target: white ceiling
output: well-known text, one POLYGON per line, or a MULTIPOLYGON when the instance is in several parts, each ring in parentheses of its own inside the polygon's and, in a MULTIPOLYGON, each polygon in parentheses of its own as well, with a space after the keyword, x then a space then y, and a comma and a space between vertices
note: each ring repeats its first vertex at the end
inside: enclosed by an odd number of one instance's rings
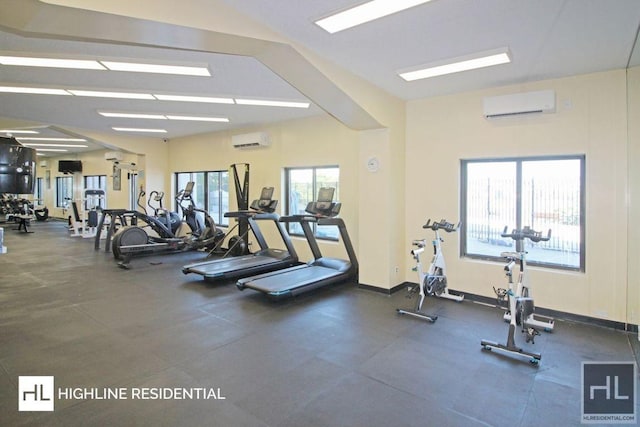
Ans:
MULTIPOLYGON (((296 0, 181 0, 178 5, 182 14, 212 13, 213 5, 222 5, 272 30, 294 46, 301 46, 397 97, 407 100, 560 77, 616 69, 640 65, 640 55, 631 56, 640 23, 640 0, 436 0, 367 24, 331 35, 312 23, 316 19, 361 2, 357 0, 300 1, 296 0), (507 46, 513 56, 510 64, 407 83, 396 75, 397 70, 436 61, 507 46)), ((150 47, 33 37, 15 34, 13 28, 0 28, 0 54, 30 54, 63 57, 85 57, 174 64, 208 64, 213 77, 184 77, 104 71, 77 71, 28 67, 0 66, 0 85, 23 85, 208 96, 222 96, 301 101, 307 99, 297 82, 285 82, 286 72, 273 73, 274 66, 254 57, 150 47)), ((161 127, 169 131, 158 138, 173 138, 201 133, 250 127, 324 113, 327 108, 312 104, 309 109, 173 102, 121 100, 65 96, 0 94, 0 129, 25 124, 53 125, 59 130, 69 129, 106 134, 114 132, 111 127, 161 127), (97 114, 99 110, 229 117, 230 123, 185 122, 105 118, 97 114)), ((22 4, 23 0, 0 0, 0 15, 22 4)), ((282 70, 291 64, 277 64, 282 70)))

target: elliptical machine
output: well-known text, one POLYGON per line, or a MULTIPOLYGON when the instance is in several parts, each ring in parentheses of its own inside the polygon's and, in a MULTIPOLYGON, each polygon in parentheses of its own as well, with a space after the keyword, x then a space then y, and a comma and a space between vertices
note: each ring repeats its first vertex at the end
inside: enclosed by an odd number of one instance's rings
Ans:
MULTIPOLYGON (((153 217, 157 218, 160 222, 164 224, 167 229, 171 231, 171 234, 175 236, 182 223, 180 216, 175 212, 169 211, 163 207, 164 192, 154 190, 150 192, 148 199, 147 204, 153 211, 153 217), (152 203, 152 199, 157 205, 156 207, 152 203)), ((137 203, 145 212, 148 216, 147 210, 140 203, 140 198, 137 203)), ((145 193, 142 189, 140 193, 143 198, 145 193)), ((180 194, 184 190, 181 190, 180 194)))
POLYGON ((516 326, 520 326, 527 343, 535 344, 535 337, 541 333, 533 325, 529 324, 528 320, 533 318, 535 308, 533 298, 526 296, 518 295, 513 283, 513 270, 516 264, 520 263, 520 268, 518 280, 518 289, 522 286, 526 262, 526 251, 521 246, 526 238, 533 242, 548 241, 552 230, 549 230, 547 238, 543 236, 541 232, 537 232, 528 227, 519 230, 514 228, 511 233, 507 233, 507 226, 501 236, 515 239, 517 252, 504 252, 500 255, 508 261, 504 268, 508 283, 508 289, 494 289, 499 298, 508 297, 509 327, 506 344, 500 344, 493 341, 482 340, 481 344, 484 350, 490 351, 495 348, 511 354, 528 357, 530 363, 537 365, 541 359, 541 353, 526 351, 515 344, 515 334, 516 326))
MULTIPOLYGON (((129 212, 132 216, 132 225, 121 228, 113 237, 112 246, 112 252, 118 263, 119 267, 128 269, 130 260, 134 256, 148 255, 161 253, 176 252, 187 250, 209 249, 215 246, 225 235, 215 227, 215 223, 205 210, 192 207, 190 211, 195 216, 196 211, 204 213, 205 222, 208 226, 203 229, 193 229, 190 235, 179 237, 172 229, 171 220, 166 218, 162 219, 147 214, 146 210, 140 201, 145 195, 142 191, 138 198, 138 204, 146 213, 135 211, 129 212), (142 227, 137 225, 138 221, 145 223, 157 235, 151 235, 142 227)), ((179 192, 176 198, 178 205, 186 199, 190 199, 194 184, 190 181, 185 189, 179 192)), ((197 220, 193 219, 185 222, 197 224, 197 220)))

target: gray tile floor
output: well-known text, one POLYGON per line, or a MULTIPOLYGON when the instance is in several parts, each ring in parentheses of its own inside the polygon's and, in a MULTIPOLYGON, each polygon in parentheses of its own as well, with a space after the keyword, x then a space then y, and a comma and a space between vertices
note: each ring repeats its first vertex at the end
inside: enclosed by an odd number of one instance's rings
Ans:
POLYGON ((203 257, 198 252, 133 260, 131 270, 117 269, 110 254, 93 250, 93 239, 69 238, 63 222, 34 223, 31 234, 18 233, 5 223, 5 242, 9 254, 0 255, 0 425, 73 426, 77 425, 236 426, 563 426, 580 425, 581 361, 632 361, 638 350, 637 336, 616 330, 559 320, 555 332, 537 337, 534 349, 543 355, 538 368, 522 360, 481 351, 480 339, 506 340, 507 327, 498 310, 475 304, 427 299, 427 309, 440 317, 435 324, 396 315, 395 308, 413 306, 402 291, 390 297, 345 284, 285 302, 272 302, 259 293, 238 291, 233 284, 206 284, 197 276, 183 276, 180 266, 203 257), (217 387, 226 400, 57 400, 54 412, 17 412, 17 388, 19 375, 54 375, 57 387, 107 388, 160 387, 217 387))

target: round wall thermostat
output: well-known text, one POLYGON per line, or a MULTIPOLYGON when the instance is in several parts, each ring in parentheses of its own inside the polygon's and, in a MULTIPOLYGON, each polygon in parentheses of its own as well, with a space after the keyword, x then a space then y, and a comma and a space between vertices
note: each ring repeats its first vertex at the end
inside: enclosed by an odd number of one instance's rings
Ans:
POLYGON ((366 168, 367 167, 368 172, 374 172, 378 171, 379 167, 379 161, 377 157, 372 157, 367 160, 366 168))

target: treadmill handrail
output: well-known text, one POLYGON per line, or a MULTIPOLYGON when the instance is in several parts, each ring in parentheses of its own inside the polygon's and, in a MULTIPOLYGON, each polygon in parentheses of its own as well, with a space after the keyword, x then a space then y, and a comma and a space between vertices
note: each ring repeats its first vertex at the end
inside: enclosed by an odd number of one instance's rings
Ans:
POLYGON ((279 221, 282 222, 289 223, 296 222, 300 223, 301 222, 318 222, 319 219, 324 217, 315 216, 310 214, 302 214, 300 215, 292 215, 284 216, 280 217, 279 221))

